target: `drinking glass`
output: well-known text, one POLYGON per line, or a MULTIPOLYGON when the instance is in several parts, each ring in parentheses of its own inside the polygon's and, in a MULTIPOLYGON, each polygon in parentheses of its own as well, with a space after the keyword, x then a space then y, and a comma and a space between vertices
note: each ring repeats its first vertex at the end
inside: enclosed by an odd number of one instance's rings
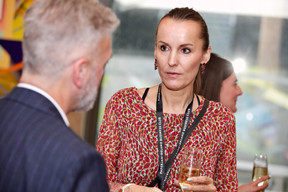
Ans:
MULTIPOLYGON (((265 154, 255 154, 254 158, 253 165, 252 180, 254 181, 264 176, 268 175, 268 164, 267 155, 265 154)), ((259 182, 258 186, 262 186, 266 181, 264 181, 260 183, 259 182)))
POLYGON ((202 153, 200 149, 194 148, 187 148, 184 152, 183 158, 181 163, 180 168, 179 179, 178 177, 179 182, 182 192, 184 192, 185 191, 181 188, 188 185, 193 185, 197 184, 195 183, 190 182, 188 178, 198 176, 200 176, 201 171, 201 167, 202 153))

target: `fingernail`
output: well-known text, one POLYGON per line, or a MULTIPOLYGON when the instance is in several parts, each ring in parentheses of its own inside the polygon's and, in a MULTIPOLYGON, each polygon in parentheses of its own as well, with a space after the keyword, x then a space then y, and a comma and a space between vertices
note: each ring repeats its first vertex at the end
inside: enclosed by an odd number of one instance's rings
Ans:
POLYGON ((187 190, 188 188, 188 186, 183 186, 181 187, 183 190, 187 190))
POLYGON ((194 178, 191 177, 187 178, 187 181, 191 181, 190 182, 194 180, 192 179, 194 178))

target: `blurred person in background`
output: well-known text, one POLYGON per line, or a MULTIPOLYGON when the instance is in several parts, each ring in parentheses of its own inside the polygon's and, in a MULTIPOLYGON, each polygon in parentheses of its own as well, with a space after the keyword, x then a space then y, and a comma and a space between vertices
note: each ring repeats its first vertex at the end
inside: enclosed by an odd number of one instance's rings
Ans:
POLYGON ((73 192, 86 192, 97 191, 105 192, 109 191, 104 160, 96 150, 74 133, 70 127, 66 114, 73 111, 86 111, 92 108, 97 94, 97 90, 103 75, 104 67, 112 55, 111 46, 111 34, 120 22, 115 15, 109 8, 105 7, 94 0, 35 0, 26 13, 25 18, 25 29, 23 41, 24 67, 20 82, 10 93, 0 100, 0 191, 7 192, 73 192))
MULTIPOLYGON (((207 99, 212 101, 216 101, 221 103, 228 108, 234 113, 238 110, 236 106, 238 96, 242 95, 242 91, 237 82, 237 78, 235 73, 231 62, 221 57, 214 53, 211 53, 210 59, 205 65, 205 69, 201 75, 202 82, 201 83, 201 88, 199 94, 203 96, 207 99)), ((264 182, 264 184, 258 187, 258 184, 269 179, 269 176, 265 176, 261 178, 247 184, 244 184, 238 187, 238 192, 260 192, 265 190, 268 186, 268 182, 264 182)))

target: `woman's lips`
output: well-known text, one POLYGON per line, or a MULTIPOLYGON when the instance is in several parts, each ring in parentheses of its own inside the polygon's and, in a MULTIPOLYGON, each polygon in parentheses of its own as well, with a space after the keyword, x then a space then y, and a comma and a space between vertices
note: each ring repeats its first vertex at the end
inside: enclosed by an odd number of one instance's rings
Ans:
POLYGON ((180 73, 172 72, 168 72, 166 73, 169 77, 173 77, 171 78, 175 77, 174 78, 177 77, 181 74, 180 73))

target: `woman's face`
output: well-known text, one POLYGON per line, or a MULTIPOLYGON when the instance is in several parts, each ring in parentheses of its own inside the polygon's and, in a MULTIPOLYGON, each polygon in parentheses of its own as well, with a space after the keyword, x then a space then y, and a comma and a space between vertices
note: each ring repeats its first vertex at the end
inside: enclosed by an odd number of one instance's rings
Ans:
POLYGON ((158 71, 164 85, 172 90, 180 90, 190 85, 192 89, 194 81, 199 69, 200 63, 205 63, 209 60, 210 56, 210 47, 205 53, 203 50, 203 41, 204 40, 200 39, 201 27, 197 22, 190 20, 181 21, 170 18, 165 18, 159 24, 156 38, 156 42, 155 47, 154 56, 157 61, 158 67, 158 71))
POLYGON ((234 112, 238 111, 237 110, 236 104, 238 96, 242 95, 243 92, 237 83, 237 79, 235 73, 233 72, 230 76, 223 81, 221 86, 220 93, 220 102, 231 109, 234 112))

